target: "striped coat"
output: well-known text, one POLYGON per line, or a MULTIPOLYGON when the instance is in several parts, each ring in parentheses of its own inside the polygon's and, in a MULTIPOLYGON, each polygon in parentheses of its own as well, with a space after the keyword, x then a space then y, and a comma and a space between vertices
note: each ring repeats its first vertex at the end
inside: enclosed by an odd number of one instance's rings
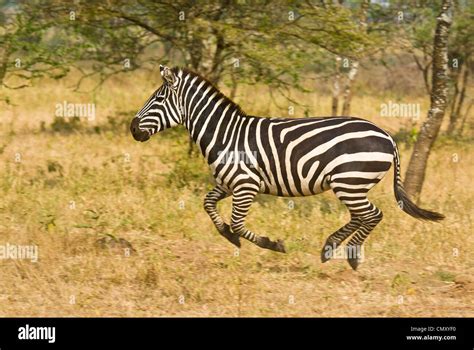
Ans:
POLYGON ((444 217, 440 214, 419 208, 407 197, 401 181, 399 154, 396 144, 389 134, 372 123, 363 119, 346 117, 308 118, 303 119, 287 118, 266 118, 246 115, 239 107, 205 79, 190 71, 177 68, 160 67, 164 83, 148 100, 132 121, 130 129, 135 140, 146 141, 154 134, 169 127, 184 125, 206 159, 216 180, 216 186, 205 198, 204 207, 220 234, 239 247, 241 236, 261 247, 285 253, 284 243, 280 240, 274 241, 248 230, 245 225, 245 218, 256 195, 260 193, 289 197, 314 195, 331 189, 340 201, 345 204, 351 215, 351 220, 328 237, 321 253, 322 262, 329 260, 343 241, 349 239, 345 252, 349 263, 355 270, 362 259, 362 244, 382 218, 382 211, 367 199, 367 192, 383 178, 394 162, 394 192, 400 208, 416 218, 437 221, 444 217), (232 215, 230 225, 225 222, 217 211, 217 202, 232 195, 232 215))

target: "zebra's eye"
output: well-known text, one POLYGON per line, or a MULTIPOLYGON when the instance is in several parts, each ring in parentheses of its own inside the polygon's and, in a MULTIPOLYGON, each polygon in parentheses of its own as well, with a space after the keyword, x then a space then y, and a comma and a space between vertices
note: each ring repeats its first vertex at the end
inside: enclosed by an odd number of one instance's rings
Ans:
POLYGON ((155 100, 157 101, 155 102, 162 103, 163 103, 165 99, 165 96, 161 95, 157 95, 155 100))

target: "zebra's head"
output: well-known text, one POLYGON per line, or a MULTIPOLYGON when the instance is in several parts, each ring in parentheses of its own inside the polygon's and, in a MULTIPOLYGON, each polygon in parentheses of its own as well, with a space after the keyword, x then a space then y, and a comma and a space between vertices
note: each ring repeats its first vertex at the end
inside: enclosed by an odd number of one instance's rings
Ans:
POLYGON ((163 79, 163 84, 152 95, 147 101, 143 107, 136 115, 132 121, 130 126, 130 130, 135 140, 143 142, 148 140, 154 134, 165 129, 178 125, 182 123, 182 109, 180 106, 180 101, 178 95, 178 87, 180 79, 177 69, 173 69, 160 65, 160 73, 163 79))

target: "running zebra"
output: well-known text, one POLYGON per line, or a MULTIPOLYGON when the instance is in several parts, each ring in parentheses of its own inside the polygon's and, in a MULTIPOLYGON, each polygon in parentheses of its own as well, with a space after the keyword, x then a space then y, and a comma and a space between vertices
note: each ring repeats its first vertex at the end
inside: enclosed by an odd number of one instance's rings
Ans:
POLYGON ((303 118, 267 118, 246 115, 240 108, 203 77, 185 69, 160 66, 160 72, 164 83, 149 99, 131 122, 130 130, 135 140, 144 142, 159 131, 179 125, 184 125, 207 161, 216 180, 216 187, 205 196, 204 207, 219 233, 239 248, 241 236, 260 247, 279 252, 285 252, 283 242, 260 236, 246 228, 245 219, 255 196, 259 193, 290 197, 314 195, 331 189, 340 201, 346 205, 351 215, 350 221, 328 237, 321 254, 322 262, 329 260, 338 246, 350 237, 345 251, 356 252, 347 256, 350 265, 355 271, 361 259, 360 249, 369 234, 382 219, 382 211, 367 199, 367 192, 382 179, 394 162, 394 192, 400 208, 411 216, 419 219, 437 221, 445 217, 441 214, 419 208, 408 198, 402 186, 399 155, 397 147, 390 135, 370 122, 362 119, 349 117, 303 118), (232 195, 232 213, 230 225, 226 223, 217 211, 217 202, 232 195))

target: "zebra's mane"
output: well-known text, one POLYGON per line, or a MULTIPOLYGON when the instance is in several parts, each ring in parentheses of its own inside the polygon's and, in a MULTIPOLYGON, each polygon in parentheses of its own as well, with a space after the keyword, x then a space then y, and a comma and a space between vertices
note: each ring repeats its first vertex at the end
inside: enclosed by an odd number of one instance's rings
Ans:
POLYGON ((221 92, 216 86, 207 79, 199 74, 192 71, 186 68, 177 67, 172 68, 173 73, 178 74, 181 70, 183 73, 183 77, 189 75, 192 77, 197 77, 199 82, 205 81, 205 88, 211 86, 211 94, 216 93, 217 100, 222 98, 224 99, 223 103, 218 107, 224 109, 229 106, 229 112, 237 112, 238 115, 243 116, 247 115, 238 104, 233 101, 228 97, 221 92))

